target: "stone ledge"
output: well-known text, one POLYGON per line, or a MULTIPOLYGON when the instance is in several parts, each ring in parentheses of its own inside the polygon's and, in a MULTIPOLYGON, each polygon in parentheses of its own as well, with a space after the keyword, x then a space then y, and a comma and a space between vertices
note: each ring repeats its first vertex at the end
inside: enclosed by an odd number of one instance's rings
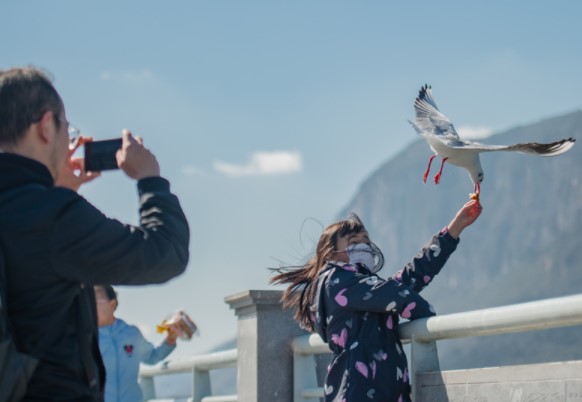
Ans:
POLYGON ((420 398, 418 402, 459 402, 464 401, 487 402, 530 402, 582 402, 582 361, 562 362, 488 368, 425 373, 417 374, 416 379, 420 398))

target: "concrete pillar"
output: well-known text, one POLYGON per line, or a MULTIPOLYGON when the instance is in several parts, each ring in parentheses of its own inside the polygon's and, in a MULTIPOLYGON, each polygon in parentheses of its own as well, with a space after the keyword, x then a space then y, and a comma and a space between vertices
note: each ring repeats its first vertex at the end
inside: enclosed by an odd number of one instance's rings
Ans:
POLYGON ((291 347, 291 342, 295 337, 306 334, 292 317, 292 310, 283 310, 280 303, 282 291, 270 290, 249 290, 226 297, 225 301, 234 310, 237 317, 237 346, 238 352, 237 375, 237 384, 238 402, 287 402, 293 400, 293 353, 291 347))
POLYGON ((440 366, 436 341, 426 342, 419 342, 413 333, 411 341, 411 355, 410 368, 411 366, 410 378, 412 381, 412 397, 413 401, 422 402, 420 389, 419 385, 418 374, 430 372, 440 372, 440 366))

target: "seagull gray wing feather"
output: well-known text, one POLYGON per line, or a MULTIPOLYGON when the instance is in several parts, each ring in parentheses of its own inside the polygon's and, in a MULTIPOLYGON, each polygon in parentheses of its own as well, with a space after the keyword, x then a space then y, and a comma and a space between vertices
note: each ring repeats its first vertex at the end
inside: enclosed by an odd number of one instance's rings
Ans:
POLYGON ((549 143, 520 143, 506 146, 504 145, 488 145, 475 142, 464 141, 460 141, 456 144, 450 144, 448 145, 454 148, 461 148, 478 152, 506 151, 510 151, 541 156, 555 156, 565 152, 572 148, 575 142, 574 138, 569 138, 549 143))
POLYGON ((415 121, 410 123, 415 129, 418 134, 422 136, 432 135, 437 136, 445 142, 456 142, 453 140, 460 140, 459 136, 450 120, 443 114, 439 110, 432 96, 431 87, 426 85, 421 88, 418 96, 415 100, 414 106, 415 112, 415 121))

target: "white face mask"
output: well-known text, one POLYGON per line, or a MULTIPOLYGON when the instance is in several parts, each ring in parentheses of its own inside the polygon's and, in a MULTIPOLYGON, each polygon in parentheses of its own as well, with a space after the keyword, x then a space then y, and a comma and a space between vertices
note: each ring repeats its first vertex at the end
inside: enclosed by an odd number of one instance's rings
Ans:
POLYGON ((376 270, 376 256, 371 246, 365 243, 359 243, 351 245, 345 250, 348 256, 350 265, 354 265, 360 263, 366 266, 370 271, 375 272, 376 270))

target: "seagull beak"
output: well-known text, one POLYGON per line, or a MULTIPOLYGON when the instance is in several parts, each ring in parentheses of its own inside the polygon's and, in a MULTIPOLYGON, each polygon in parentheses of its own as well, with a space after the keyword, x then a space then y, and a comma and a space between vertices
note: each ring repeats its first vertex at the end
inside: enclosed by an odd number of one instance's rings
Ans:
POLYGON ((478 202, 479 202, 480 192, 480 185, 481 184, 477 183, 475 185, 475 193, 469 195, 470 197, 470 199, 475 200, 478 202))

